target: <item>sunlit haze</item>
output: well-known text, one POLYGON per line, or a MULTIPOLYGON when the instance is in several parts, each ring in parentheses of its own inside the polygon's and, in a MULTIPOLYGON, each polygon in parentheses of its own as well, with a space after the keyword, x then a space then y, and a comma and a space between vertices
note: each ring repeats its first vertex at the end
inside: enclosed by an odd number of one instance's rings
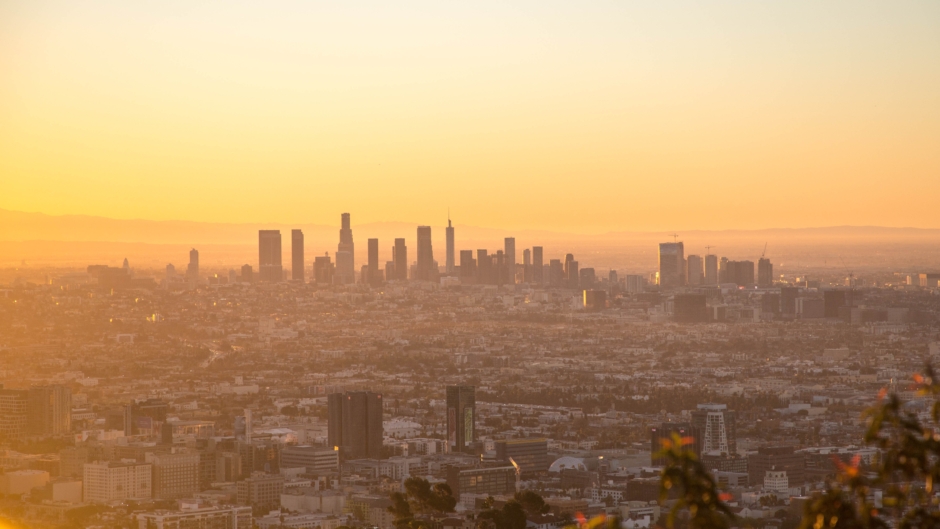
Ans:
POLYGON ((160 220, 336 224, 340 212, 353 211, 357 223, 389 221, 443 225, 448 210, 462 224, 487 227, 545 229, 578 234, 622 230, 737 229, 850 225, 940 227, 936 204, 940 184, 940 2, 374 2, 7 2, 0 5, 0 208, 17 211, 160 220))

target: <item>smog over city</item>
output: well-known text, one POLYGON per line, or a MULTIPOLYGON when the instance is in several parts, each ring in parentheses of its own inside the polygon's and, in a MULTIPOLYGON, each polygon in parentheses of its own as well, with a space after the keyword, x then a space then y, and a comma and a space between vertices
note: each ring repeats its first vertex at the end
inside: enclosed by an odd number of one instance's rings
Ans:
POLYGON ((0 11, 0 529, 783 529, 940 527, 940 323, 940 3, 932 1, 651 2, 155 2, 9 0, 0 11))

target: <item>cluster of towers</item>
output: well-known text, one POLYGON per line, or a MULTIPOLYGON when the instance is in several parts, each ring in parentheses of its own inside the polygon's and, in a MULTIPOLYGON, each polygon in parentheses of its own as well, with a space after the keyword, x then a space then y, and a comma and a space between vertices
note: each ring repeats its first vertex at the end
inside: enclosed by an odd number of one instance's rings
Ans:
POLYGON ((740 286, 755 285, 762 288, 772 287, 773 283, 773 266, 769 259, 762 256, 758 261, 755 282, 755 263, 749 260, 733 261, 724 257, 720 258, 710 253, 704 256, 692 255, 685 256, 683 241, 659 244, 659 285, 663 288, 676 288, 686 286, 702 286, 734 283, 740 286))

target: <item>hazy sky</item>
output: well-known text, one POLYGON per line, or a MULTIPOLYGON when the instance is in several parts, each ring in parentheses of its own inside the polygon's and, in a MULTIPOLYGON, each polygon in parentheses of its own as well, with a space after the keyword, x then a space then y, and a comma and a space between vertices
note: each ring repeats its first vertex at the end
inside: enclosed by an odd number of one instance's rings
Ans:
POLYGON ((940 227, 940 1, 913 2, 699 2, 619 1, 563 2, 220 2, 172 1, 56 2, 6 0, 0 4, 0 208, 56 214, 75 213, 125 218, 336 223, 340 212, 352 211, 357 223, 386 220, 442 224, 448 207, 461 224, 575 231, 871 225, 940 227))

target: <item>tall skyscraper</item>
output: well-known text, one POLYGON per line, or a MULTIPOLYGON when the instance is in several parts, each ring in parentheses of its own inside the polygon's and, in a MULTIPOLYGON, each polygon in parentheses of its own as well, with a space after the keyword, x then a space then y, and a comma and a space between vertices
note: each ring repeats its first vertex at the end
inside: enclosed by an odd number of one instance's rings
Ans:
POLYGON ((758 262, 758 286, 762 288, 768 288, 773 286, 773 267, 771 261, 767 258, 761 257, 758 262))
POLYGON ((361 278, 362 281, 367 282, 371 285, 375 286, 381 283, 379 275, 379 240, 376 238, 371 238, 367 240, 368 248, 368 278, 361 278))
POLYGON ((394 243, 393 252, 393 259, 395 271, 395 279, 404 281, 408 279, 408 268, 407 249, 404 238, 396 238, 394 243))
POLYGON ((531 250, 527 248, 523 252, 523 283, 527 284, 532 282, 532 269, 531 254, 531 250))
POLYGON ((340 455, 346 460, 367 458, 380 460, 383 441, 383 423, 382 394, 357 390, 356 392, 336 393, 328 395, 328 441, 331 446, 339 447, 340 455))
POLYGON ((474 283, 477 276, 476 267, 476 262, 473 257, 473 250, 460 250, 460 274, 461 282, 466 283, 474 283))
POLYGON ((259 230, 259 278, 262 281, 277 282, 283 280, 281 238, 281 234, 279 230, 259 230))
POLYGON ((71 393, 68 387, 60 385, 51 385, 49 386, 35 386, 28 389, 27 408, 27 431, 30 435, 47 436, 53 436, 70 433, 71 425, 71 393))
POLYGON ((704 274, 703 261, 700 255, 689 255, 687 259, 687 284, 691 286, 698 286, 703 284, 704 280, 704 274))
POLYGON ((431 236, 431 226, 419 226, 417 229, 417 260, 416 275, 415 279, 424 281, 428 281, 432 279, 433 254, 431 236))
POLYGON ((534 246, 532 249, 532 263, 533 273, 532 275, 533 283, 538 284, 544 284, 543 255, 543 247, 539 246, 534 246))
POLYGON ((328 253, 324 255, 315 257, 313 270, 314 274, 314 279, 318 286, 322 286, 331 285, 333 281, 333 272, 334 266, 328 253))
POLYGON ((187 277, 190 281, 194 281, 198 280, 199 276, 199 252, 194 247, 189 253, 190 260, 187 269, 187 277))
POLYGON ((447 446, 451 452, 463 452, 468 450, 475 440, 475 388, 471 386, 446 386, 447 426, 447 446))
POLYGON ((293 281, 304 282, 304 236, 302 230, 298 229, 292 229, 292 263, 291 276, 293 281))
POLYGON ((566 263, 567 265, 567 287, 574 289, 579 289, 580 285, 580 278, 579 265, 578 261, 572 259, 566 263))
POLYGON ((515 241, 514 237, 508 237, 504 239, 504 251, 505 267, 508 269, 507 284, 515 284, 516 264, 516 258, 515 241))
POLYGON ((355 282, 355 270, 354 247, 353 236, 350 225, 350 213, 342 213, 341 220, 340 240, 338 246, 336 256, 335 282, 343 284, 350 284, 355 282))
POLYGON ((736 430, 735 413, 727 409, 727 405, 721 404, 699 404, 698 409, 691 412, 691 424, 699 433, 702 439, 701 454, 721 454, 736 455, 736 430))
POLYGON ((491 284, 491 268, 492 260, 486 249, 478 249, 476 261, 477 283, 480 284, 491 284))
POLYGON ((684 254, 684 244, 680 242, 662 243, 659 245, 660 249, 659 260, 660 276, 660 286, 663 288, 675 288, 685 285, 684 276, 685 261, 684 254))
POLYGON ((455 262, 455 246, 454 229, 449 218, 448 219, 448 225, 446 229, 446 257, 445 270, 448 275, 453 275, 455 272, 456 263, 455 262))
POLYGON ((705 256, 705 264, 704 285, 718 285, 718 260, 717 255, 709 254, 705 256))

